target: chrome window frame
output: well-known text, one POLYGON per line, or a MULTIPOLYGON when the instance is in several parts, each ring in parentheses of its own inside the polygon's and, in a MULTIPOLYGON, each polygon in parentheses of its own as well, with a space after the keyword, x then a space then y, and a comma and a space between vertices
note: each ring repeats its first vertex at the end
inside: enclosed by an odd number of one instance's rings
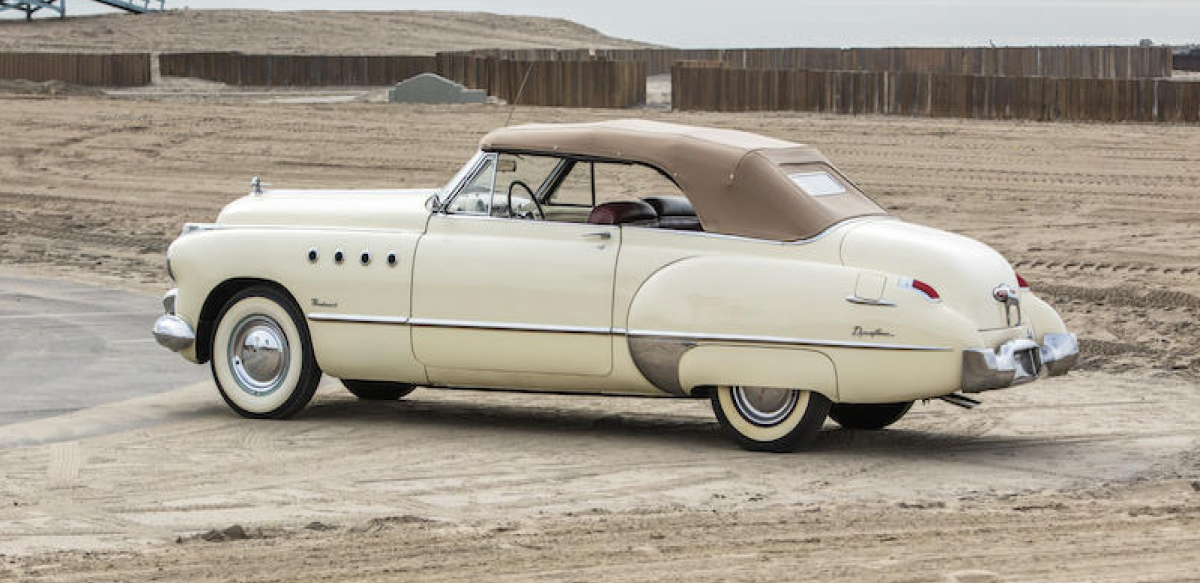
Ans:
POLYGON ((476 171, 481 159, 485 157, 485 153, 481 151, 477 151, 456 173, 439 192, 446 194, 444 199, 447 203, 465 183, 464 181, 468 174, 472 174, 476 171))
POLYGON ((435 209, 433 214, 442 214, 460 216, 491 216, 495 187, 496 173, 493 173, 490 189, 490 195, 487 213, 452 213, 448 210, 453 202, 462 192, 466 186, 472 182, 485 167, 489 160, 494 165, 498 154, 479 151, 472 160, 468 162, 456 176, 457 183, 453 186, 448 195, 439 208, 435 209))

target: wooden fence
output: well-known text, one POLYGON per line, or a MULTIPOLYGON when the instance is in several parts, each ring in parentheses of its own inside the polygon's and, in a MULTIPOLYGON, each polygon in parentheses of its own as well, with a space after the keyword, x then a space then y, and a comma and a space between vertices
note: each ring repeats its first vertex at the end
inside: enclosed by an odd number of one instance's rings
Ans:
POLYGON ((434 58, 429 56, 331 56, 309 55, 254 55, 230 52, 220 53, 179 53, 159 55, 160 71, 163 76, 193 77, 242 86, 378 86, 389 85, 419 74, 432 71, 434 67, 434 58))
POLYGON ((143 86, 151 83, 151 62, 149 54, 84 54, 62 53, 0 53, 0 79, 21 79, 38 82, 56 80, 79 85, 118 87, 143 86))
POLYGON ((436 56, 323 56, 249 55, 237 53, 178 53, 160 55, 161 75, 199 78, 243 86, 376 86, 389 85, 424 72, 434 72, 464 85, 510 101, 515 98, 527 70, 530 74, 520 102, 526 105, 611 108, 627 107, 645 102, 646 65, 642 62, 593 60, 557 60, 521 61, 456 54, 443 54, 436 56))
POLYGON ((1050 47, 908 48, 864 48, 842 49, 816 48, 738 49, 625 49, 565 50, 543 49, 483 50, 455 53, 514 60, 569 61, 592 58, 646 62, 648 75, 668 74, 674 63, 682 61, 713 61, 750 69, 805 69, 851 71, 904 71, 987 76, 1027 76, 1109 78, 1169 77, 1172 69, 1172 51, 1169 47, 1110 46, 1054 46, 1050 47))
POLYGON ((1190 122, 1200 121, 1200 84, 1160 79, 1103 79, 950 75, 907 72, 887 72, 742 69, 716 64, 679 63, 672 70, 672 101, 674 109, 688 111, 804 111, 849 114, 884 114, 912 116, 999 119, 1190 122))
POLYGON ((1186 71, 1200 72, 1200 49, 1187 53, 1174 55, 1173 60, 1173 67, 1175 70, 1186 71))
POLYGON ((646 103, 646 63, 632 61, 584 60, 554 60, 526 61, 443 53, 437 56, 437 74, 475 89, 484 89, 488 94, 513 102, 528 72, 528 77, 520 99, 521 105, 606 108, 623 108, 646 103))

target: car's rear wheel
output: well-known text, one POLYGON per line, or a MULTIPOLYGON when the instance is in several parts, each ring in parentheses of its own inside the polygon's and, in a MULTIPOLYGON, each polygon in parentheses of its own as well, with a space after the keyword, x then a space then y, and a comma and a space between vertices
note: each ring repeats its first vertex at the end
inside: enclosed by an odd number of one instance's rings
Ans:
POLYGON ((316 362, 306 325, 302 314, 289 297, 272 287, 256 286, 240 291, 224 305, 217 318, 216 328, 211 341, 211 366, 214 379, 225 402, 236 412, 244 417, 279 419, 292 416, 304 408, 315 394, 322 373, 316 362))
POLYGON ((891 425, 900 420, 912 407, 913 401, 899 403, 883 404, 836 404, 831 407, 829 417, 846 429, 863 430, 879 430, 891 425))
POLYGON ((415 390, 415 385, 381 381, 344 380, 344 378, 341 382, 346 389, 357 397, 364 400, 375 400, 392 401, 401 399, 415 390))
POLYGON ((820 429, 829 411, 830 401, 822 395, 812 391, 736 386, 720 386, 714 391, 711 398, 713 410, 723 430, 737 441, 743 448, 754 451, 791 452, 811 442, 820 429))

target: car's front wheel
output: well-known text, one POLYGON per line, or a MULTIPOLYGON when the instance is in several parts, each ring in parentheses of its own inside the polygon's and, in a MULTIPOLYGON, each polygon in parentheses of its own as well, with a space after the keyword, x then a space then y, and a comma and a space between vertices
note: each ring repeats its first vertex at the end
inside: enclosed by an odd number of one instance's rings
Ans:
POLYGON ((900 420, 910 409, 914 402, 907 402, 884 404, 836 404, 831 407, 829 414, 830 418, 846 429, 863 430, 879 430, 891 425, 900 420))
POLYGON ((275 288, 264 286, 255 286, 239 292, 224 305, 218 317, 211 347, 211 366, 214 379, 225 402, 236 412, 244 417, 279 419, 292 416, 304 408, 315 394, 322 373, 316 362, 303 315, 290 298, 275 288))
POLYGON ((734 386, 720 386, 714 391, 711 398, 713 410, 723 430, 735 439, 743 448, 754 451, 791 452, 808 443, 815 437, 825 420, 830 407, 830 401, 824 396, 814 391, 734 386))
POLYGON ((401 399, 414 391, 416 386, 409 384, 379 381, 344 380, 340 381, 346 389, 360 399, 367 400, 377 400, 392 401, 401 399))

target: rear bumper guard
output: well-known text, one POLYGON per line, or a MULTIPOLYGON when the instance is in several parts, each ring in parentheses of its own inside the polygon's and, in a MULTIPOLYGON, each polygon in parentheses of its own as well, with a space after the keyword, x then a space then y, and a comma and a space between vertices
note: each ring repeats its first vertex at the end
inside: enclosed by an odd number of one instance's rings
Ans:
POLYGON ((1078 338, 1072 333, 1053 333, 1044 335, 1043 344, 1039 345, 1031 340, 1021 339, 1008 342, 996 349, 969 349, 963 351, 962 392, 973 393, 1006 388, 1034 381, 1043 376, 1060 376, 1066 374, 1077 362, 1079 353, 1078 338))

